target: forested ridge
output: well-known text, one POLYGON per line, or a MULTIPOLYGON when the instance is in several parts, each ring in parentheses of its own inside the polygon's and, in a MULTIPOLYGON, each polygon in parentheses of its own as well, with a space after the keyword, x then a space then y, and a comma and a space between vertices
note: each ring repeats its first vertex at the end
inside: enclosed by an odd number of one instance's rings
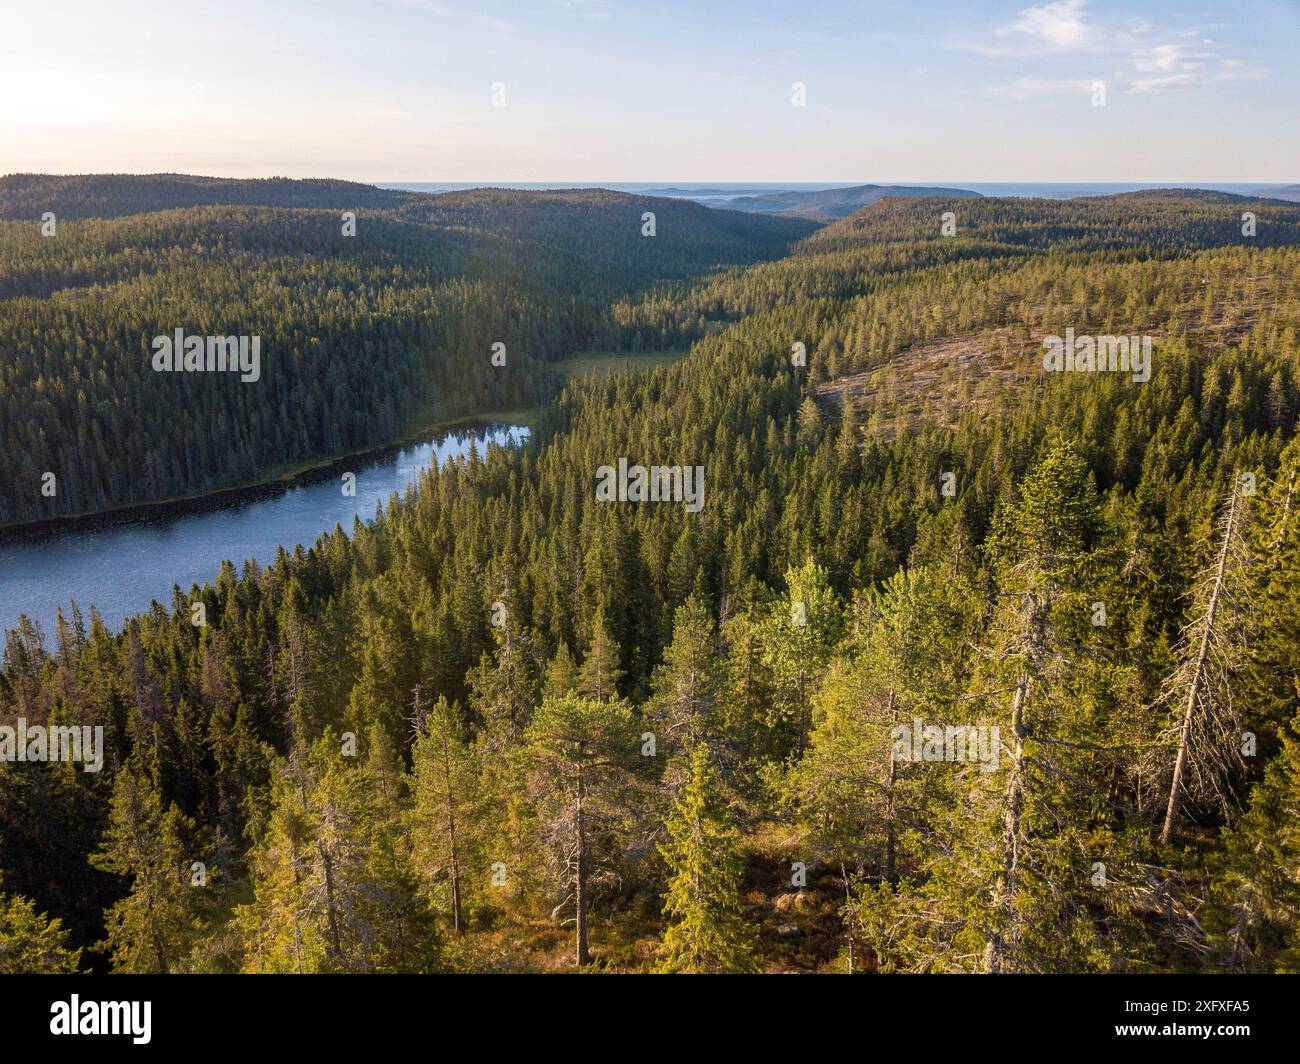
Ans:
POLYGON ((53 236, 43 235, 38 211, 26 222, 0 223, 0 467, 0 524, 68 515, 245 485, 266 478, 279 467, 389 444, 417 423, 536 404, 556 387, 547 363, 588 344, 608 302, 660 278, 686 276, 778 254, 813 226, 790 220, 729 216, 692 204, 605 192, 397 194, 347 182, 224 181, 175 177, 40 179, 0 178, 0 199, 10 216, 42 200, 57 216, 53 236), (193 335, 259 336, 263 374, 248 384, 227 374, 154 372, 151 342, 180 328, 193 335), (357 205, 376 204, 358 213, 356 235, 344 237, 340 214, 317 208, 357 205), (641 237, 645 211, 656 213, 656 237, 641 237), (495 343, 504 343, 507 369, 490 362, 495 343), (56 475, 54 494, 42 490, 47 472, 56 475), (203 204, 158 211, 157 202, 203 204))
MULTIPOLYGON (((1082 201, 883 200, 810 236, 778 260, 619 293, 554 320, 617 350, 692 347, 675 365, 569 384, 523 448, 489 450, 429 473, 380 515, 257 568, 234 558, 212 585, 184 590, 116 633, 71 607, 48 639, 27 623, 6 637, 0 693, 5 718, 104 726, 106 768, 0 763, 0 969, 100 967, 126 972, 552 970, 578 963, 613 971, 829 970, 935 972, 1300 971, 1300 586, 1298 209, 1208 194, 1158 193, 1082 201), (974 337, 1024 368, 994 419, 938 386, 925 400, 946 414, 874 433, 847 397, 836 410, 814 400, 819 385, 868 369, 885 375, 921 343, 974 337), (1043 373, 1041 339, 1066 331, 1152 336, 1150 381, 1115 373, 1043 373), (705 507, 596 501, 596 470, 617 462, 704 467, 705 507), (983 759, 908 757, 896 728, 976 728, 983 759), (1242 212, 1257 214, 1258 238, 1243 237, 1242 212), (940 236, 944 210, 956 213, 956 235, 940 236)), ((5 274, 8 284, 45 285, 61 271, 107 269, 134 246, 105 229, 78 259, 5 274)), ((539 329, 529 291, 523 272, 513 327, 539 329)), ((326 267, 285 251, 282 270, 326 267)), ((399 268, 357 245, 368 269, 399 268)))
POLYGON ((296 180, 283 178, 249 179, 212 178, 178 174, 106 174, 60 175, 17 173, 0 176, 0 218, 17 221, 37 219, 47 211, 61 218, 107 218, 206 205, 252 205, 347 210, 398 207, 408 198, 403 194, 360 183, 333 179, 296 180))

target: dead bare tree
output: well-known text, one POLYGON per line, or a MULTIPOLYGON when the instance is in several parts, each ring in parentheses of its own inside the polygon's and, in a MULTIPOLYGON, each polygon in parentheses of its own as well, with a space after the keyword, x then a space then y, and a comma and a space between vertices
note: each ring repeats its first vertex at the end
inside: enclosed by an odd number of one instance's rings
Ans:
POLYGON ((1230 677, 1241 650, 1241 596, 1249 560, 1245 534, 1247 499, 1236 478, 1218 523, 1218 545, 1214 562, 1198 579, 1192 595, 1196 604, 1193 619, 1183 632, 1178 665, 1161 692, 1160 701, 1182 706, 1181 721, 1165 734, 1171 742, 1176 734, 1176 753, 1163 825, 1158 842, 1168 845, 1184 798, 1214 802, 1227 809, 1232 801, 1232 774, 1241 765, 1239 720, 1233 706, 1230 677))

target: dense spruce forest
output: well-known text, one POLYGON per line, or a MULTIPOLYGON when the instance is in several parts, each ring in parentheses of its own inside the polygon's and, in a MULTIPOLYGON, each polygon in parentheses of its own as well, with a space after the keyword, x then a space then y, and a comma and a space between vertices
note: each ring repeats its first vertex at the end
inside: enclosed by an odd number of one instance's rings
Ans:
POLYGON ((218 203, 200 180, 175 179, 152 211, 150 178, 57 187, 70 219, 55 241, 39 236, 41 197, 11 178, 0 242, 0 478, 7 521, 239 483, 279 461, 366 445, 399 433, 423 402, 444 413, 541 402, 532 439, 432 469, 377 517, 257 566, 238 559, 113 633, 92 608, 68 605, 51 634, 26 621, 4 636, 0 720, 105 728, 105 767, 0 762, 0 971, 257 972, 603 971, 1101 972, 1300 972, 1300 340, 1300 207, 1183 190, 1077 200, 885 198, 825 227, 603 193, 475 193, 363 203, 355 239, 337 239, 344 184, 240 186, 218 203), (175 326, 264 330, 265 386, 153 378, 146 337, 175 326), (1044 372, 1043 338, 1075 333, 1151 337, 1151 374, 1044 372), (703 467, 705 505, 599 501, 597 471, 618 463, 703 467), (690 351, 672 365, 555 385, 544 363, 582 348, 690 351), (64 469, 57 511, 42 509, 38 474, 64 469), (529 356, 491 367, 493 339, 529 356), (640 237, 642 209, 657 212, 657 236, 640 237))
POLYGON ((483 189, 435 197, 337 181, 235 181, 174 176, 59 178, 0 177, 0 217, 27 219, 0 223, 0 352, 0 484, 0 525, 102 510, 256 483, 286 467, 364 450, 460 415, 532 406, 558 389, 550 362, 588 345, 609 301, 642 289, 653 280, 683 277, 778 255, 815 226, 789 219, 748 219, 683 202, 628 196, 601 190, 508 194, 483 189), (247 384, 224 374, 154 372, 151 342, 178 329, 202 336, 259 336, 262 374, 247 384), (342 209, 355 213, 356 236, 343 236, 342 209), (655 238, 642 237, 643 213, 655 213, 655 238), (490 361, 495 343, 505 343, 505 371, 490 361), (52 239, 36 220, 47 210, 55 216, 52 239), (56 475, 56 493, 41 491, 46 472, 56 475))

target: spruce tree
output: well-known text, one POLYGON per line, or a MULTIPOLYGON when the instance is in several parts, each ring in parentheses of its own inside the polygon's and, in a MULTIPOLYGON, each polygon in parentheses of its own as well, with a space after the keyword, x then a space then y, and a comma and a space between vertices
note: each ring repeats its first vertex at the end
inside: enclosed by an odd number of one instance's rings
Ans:
POLYGON ((68 941, 68 933, 60 920, 39 912, 31 900, 20 895, 4 893, 4 880, 0 877, 0 975, 66 973, 76 972, 80 966, 82 950, 71 948, 68 941))
POLYGON ((473 748, 469 745, 454 707, 441 697, 428 714, 412 749, 412 808, 409 816, 414 864, 429 889, 444 897, 454 934, 464 932, 467 886, 481 869, 479 806, 480 796, 480 772, 473 748))
POLYGON ((195 885, 193 864, 204 856, 196 841, 196 824, 173 804, 165 806, 157 787, 139 767, 128 767, 119 773, 113 785, 109 824, 98 852, 90 856, 91 866, 126 879, 127 894, 105 912, 106 935, 102 946, 109 952, 115 972, 166 974, 184 968, 189 954, 205 933, 206 883, 195 885))
POLYGON ((689 772, 665 825, 666 838, 658 847, 671 872, 663 910, 669 921, 658 954, 657 971, 695 974, 752 971, 756 968, 754 953, 756 935, 746 922, 740 890, 744 863, 739 851, 739 835, 731 824, 723 801, 721 782, 706 745, 697 743, 689 755, 689 772))
POLYGON ((676 611, 672 641, 664 652, 664 661, 653 673, 651 697, 647 705, 647 715, 667 761, 665 777, 671 795, 685 779, 689 752, 702 743, 713 743, 719 672, 717 638, 711 617, 704 603, 695 595, 676 611))
POLYGON ((606 627, 604 609, 598 609, 593 620, 592 631, 586 654, 579 672, 578 691, 589 698, 597 700, 605 700, 617 697, 619 683, 623 676, 620 666, 621 651, 606 627))
POLYGON ((578 670, 567 644, 561 640, 553 657, 546 667, 543 683, 542 694, 544 698, 562 698, 576 691, 578 686, 578 670))
POLYGON ((1300 975, 1300 717, 1282 735, 1282 748, 1252 792, 1246 812, 1223 833, 1224 849, 1214 860, 1210 907, 1206 920, 1216 961, 1229 972, 1283 972, 1300 975))

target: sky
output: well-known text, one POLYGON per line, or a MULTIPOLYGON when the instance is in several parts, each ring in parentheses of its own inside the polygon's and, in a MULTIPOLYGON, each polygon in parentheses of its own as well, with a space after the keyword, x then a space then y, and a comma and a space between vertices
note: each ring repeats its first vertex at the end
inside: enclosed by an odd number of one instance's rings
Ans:
POLYGON ((178 172, 225 176, 335 177, 379 182, 905 182, 1300 182, 1300 0, 1185 0, 1178 2, 927 0, 656 2, 652 0, 111 0, 0 0, 0 173, 178 172))

